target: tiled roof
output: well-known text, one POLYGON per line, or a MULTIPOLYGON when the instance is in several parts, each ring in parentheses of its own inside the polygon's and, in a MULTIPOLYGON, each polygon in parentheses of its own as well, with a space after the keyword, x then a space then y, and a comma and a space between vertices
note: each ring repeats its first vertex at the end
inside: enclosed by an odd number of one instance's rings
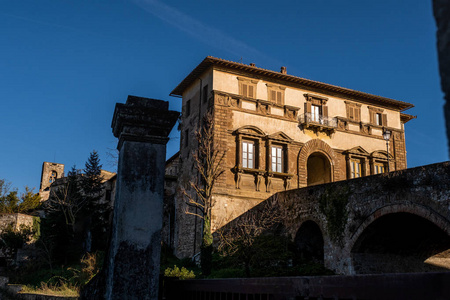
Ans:
POLYGON ((246 64, 234 62, 214 57, 208 56, 182 81, 178 85, 171 93, 172 96, 182 96, 183 92, 208 69, 213 66, 224 68, 267 78, 273 79, 293 85, 298 85, 306 89, 310 88, 323 91, 325 93, 339 94, 349 99, 353 99, 380 105, 388 106, 401 111, 414 107, 413 104, 384 97, 370 94, 354 90, 333 85, 307 79, 291 75, 273 71, 246 64))

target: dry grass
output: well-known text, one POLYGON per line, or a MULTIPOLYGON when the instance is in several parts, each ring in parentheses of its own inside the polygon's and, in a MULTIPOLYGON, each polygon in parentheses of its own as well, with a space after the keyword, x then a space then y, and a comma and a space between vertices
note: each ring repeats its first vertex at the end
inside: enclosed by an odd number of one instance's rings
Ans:
POLYGON ((23 286, 21 291, 20 292, 20 293, 27 294, 37 294, 53 296, 76 297, 80 296, 79 295, 79 287, 64 284, 56 286, 54 285, 49 285, 45 283, 41 283, 40 287, 27 286, 23 286))

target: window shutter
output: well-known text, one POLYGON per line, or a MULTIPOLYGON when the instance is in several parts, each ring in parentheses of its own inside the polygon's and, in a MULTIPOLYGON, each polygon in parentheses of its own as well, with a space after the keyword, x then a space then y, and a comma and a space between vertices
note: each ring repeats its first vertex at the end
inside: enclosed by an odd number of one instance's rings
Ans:
POLYGON ((349 119, 353 119, 354 121, 355 117, 354 112, 354 107, 349 106, 348 109, 348 115, 349 119))
POLYGON ((375 124, 375 113, 372 111, 370 111, 370 122, 371 124, 375 124))
POLYGON ((382 114, 382 126, 387 126, 387 114, 382 114))
POLYGON ((309 102, 305 102, 305 113, 311 113, 311 103, 309 102))
POLYGON ((242 84, 242 96, 248 97, 247 96, 247 85, 246 84, 242 84))
POLYGON ((277 93, 277 104, 281 105, 282 103, 282 94, 279 90, 277 93))
POLYGON ((253 98, 254 98, 254 86, 249 85, 248 88, 248 97, 253 98))
POLYGON ((355 121, 358 121, 359 123, 360 119, 360 109, 358 108, 354 108, 354 117, 355 121))
POLYGON ((322 116, 324 117, 328 117, 328 107, 326 106, 322 106, 322 116))

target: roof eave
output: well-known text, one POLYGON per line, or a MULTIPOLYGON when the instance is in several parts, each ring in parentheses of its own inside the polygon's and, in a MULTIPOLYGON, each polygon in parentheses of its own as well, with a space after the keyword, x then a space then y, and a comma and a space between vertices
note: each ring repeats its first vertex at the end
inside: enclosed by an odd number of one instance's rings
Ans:
POLYGON ((194 80, 200 77, 206 70, 212 66, 219 66, 231 69, 243 71, 257 75, 278 79, 288 82, 302 85, 306 87, 322 89, 323 90, 336 93, 371 102, 374 101, 380 103, 380 102, 392 107, 396 107, 400 111, 404 111, 413 107, 413 104, 388 98, 345 88, 307 79, 291 75, 281 73, 257 67, 216 58, 208 55, 189 75, 184 78, 170 94, 172 96, 182 97, 184 90, 190 86, 194 80))

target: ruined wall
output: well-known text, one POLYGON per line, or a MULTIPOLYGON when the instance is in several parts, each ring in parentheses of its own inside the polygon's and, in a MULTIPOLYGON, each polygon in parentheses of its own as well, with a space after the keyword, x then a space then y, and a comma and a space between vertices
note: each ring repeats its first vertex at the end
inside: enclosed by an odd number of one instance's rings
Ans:
POLYGON ((50 186, 57 180, 55 179, 63 178, 64 176, 64 164, 55 163, 47 162, 43 162, 40 186, 39 193, 41 197, 41 201, 46 201, 49 197, 50 190, 50 186))
POLYGON ((22 225, 29 227, 33 227, 33 216, 17 213, 13 214, 0 214, 0 233, 6 228, 10 225, 12 225, 14 230, 19 230, 22 225))

